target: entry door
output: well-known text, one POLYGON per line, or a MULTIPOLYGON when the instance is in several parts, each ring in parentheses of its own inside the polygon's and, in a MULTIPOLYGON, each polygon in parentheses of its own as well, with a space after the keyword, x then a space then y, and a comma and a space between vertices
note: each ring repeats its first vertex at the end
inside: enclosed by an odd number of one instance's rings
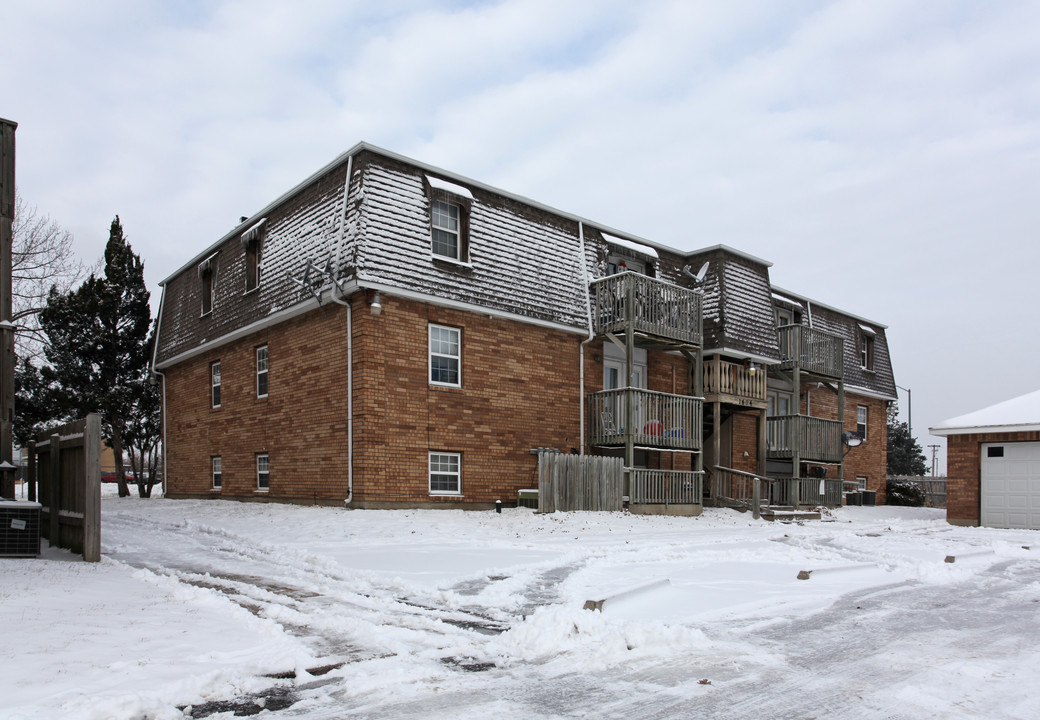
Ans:
POLYGON ((1040 529, 1040 443, 1036 442, 1005 443, 983 444, 981 450, 981 525, 999 528, 1011 528, 1040 529))

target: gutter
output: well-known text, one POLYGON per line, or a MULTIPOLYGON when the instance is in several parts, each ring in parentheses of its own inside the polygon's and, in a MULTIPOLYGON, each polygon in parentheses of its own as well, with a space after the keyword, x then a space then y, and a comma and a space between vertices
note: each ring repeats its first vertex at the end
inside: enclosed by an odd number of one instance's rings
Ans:
POLYGON ((153 346, 152 365, 152 371, 153 381, 155 376, 160 376, 162 415, 161 421, 162 433, 162 461, 163 465, 162 484, 163 497, 166 497, 167 485, 167 449, 166 445, 167 425, 166 414, 167 410, 166 391, 166 379, 165 374, 156 368, 156 360, 159 344, 159 337, 165 300, 166 288, 163 284, 156 324, 155 341, 153 346))
POLYGON ((578 221, 579 237, 580 266, 582 274, 582 281, 585 293, 586 311, 588 326, 588 337, 579 344, 579 399, 580 421, 580 439, 579 454, 585 455, 586 418, 585 405, 585 346, 594 339, 594 332, 591 305, 591 293, 587 266, 586 249, 583 228, 583 223, 578 221))
MULTIPOLYGON (((344 501, 345 507, 349 507, 353 497, 353 329, 352 306, 349 296, 337 297, 337 290, 342 296, 343 292, 342 284, 333 278, 329 278, 333 283, 329 296, 334 302, 346 306, 347 310, 347 421, 348 428, 347 449, 348 494, 344 501)), ((348 207, 349 193, 352 175, 353 154, 348 158, 345 184, 343 196, 343 209, 337 242, 338 250, 342 253, 348 207)), ((338 262, 342 259, 337 257, 338 262)))

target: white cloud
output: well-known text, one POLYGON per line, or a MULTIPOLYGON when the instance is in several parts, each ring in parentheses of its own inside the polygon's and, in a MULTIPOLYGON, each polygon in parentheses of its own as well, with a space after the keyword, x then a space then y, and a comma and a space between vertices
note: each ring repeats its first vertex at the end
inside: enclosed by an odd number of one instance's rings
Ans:
POLYGON ((919 411, 936 421, 1029 389, 1011 367, 1040 351, 1034 333, 1022 332, 1022 308, 1038 305, 1033 273, 1040 258, 1036 190, 1040 176, 1040 46, 1034 40, 1040 9, 1035 3, 854 1, 814 2, 556 2, 549 0, 382 3, 230 1, 217 3, 6 2, 0 66, 20 68, 5 75, 3 116, 18 121, 18 185, 27 198, 72 230, 87 261, 100 256, 112 216, 119 213, 153 283, 222 235, 241 215, 253 212, 361 138, 637 234, 686 249, 723 242, 776 262, 773 280, 890 325, 898 380, 917 389, 919 411), (972 377, 984 352, 970 349, 980 340, 1000 349, 983 381, 972 377))

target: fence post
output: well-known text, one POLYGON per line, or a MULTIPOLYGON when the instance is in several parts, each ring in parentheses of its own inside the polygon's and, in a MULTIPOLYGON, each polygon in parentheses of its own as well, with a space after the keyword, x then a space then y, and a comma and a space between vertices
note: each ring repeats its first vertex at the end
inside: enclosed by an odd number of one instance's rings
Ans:
POLYGON ((27 446, 28 454, 27 476, 26 479, 28 483, 28 500, 35 502, 37 499, 37 475, 36 452, 35 441, 30 441, 27 446))
POLYGON ((81 491, 85 493, 83 527, 83 555, 85 562, 100 562, 100 460, 101 432, 99 415, 91 413, 85 419, 83 434, 84 452, 84 474, 81 491))
POLYGON ((49 507, 49 541, 52 548, 60 547, 60 512, 61 504, 60 445, 61 439, 60 434, 55 433, 50 436, 48 449, 49 461, 48 493, 49 507))
POLYGON ((760 519, 761 493, 761 480, 757 476, 753 478, 753 487, 752 494, 753 518, 756 520, 760 519))

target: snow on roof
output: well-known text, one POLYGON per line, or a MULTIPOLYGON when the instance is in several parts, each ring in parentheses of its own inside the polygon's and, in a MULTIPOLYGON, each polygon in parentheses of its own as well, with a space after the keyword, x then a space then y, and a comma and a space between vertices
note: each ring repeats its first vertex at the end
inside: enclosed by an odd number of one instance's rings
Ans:
POLYGON ((859 327, 862 332, 869 335, 876 335, 876 331, 870 327, 859 323, 859 327))
POLYGON ((1040 431, 1040 390, 972 412, 946 420, 929 429, 931 434, 941 436, 987 432, 1027 431, 1040 431))
POLYGON ((260 229, 266 222, 268 218, 264 217, 251 226, 241 235, 244 242, 248 242, 254 239, 258 234, 260 229))
POLYGON ((460 185, 455 184, 430 175, 425 175, 431 187, 448 192, 455 195, 473 200, 473 196, 470 190, 460 185))
POLYGON ((650 247, 617 237, 606 233, 602 233, 604 240, 611 244, 626 248, 632 251, 643 255, 649 257, 657 259, 659 256, 656 250, 650 247))
POLYGON ((790 298, 786 297, 775 292, 771 293, 771 295, 774 300, 793 306, 801 308, 803 307, 802 303, 797 300, 790 298))

